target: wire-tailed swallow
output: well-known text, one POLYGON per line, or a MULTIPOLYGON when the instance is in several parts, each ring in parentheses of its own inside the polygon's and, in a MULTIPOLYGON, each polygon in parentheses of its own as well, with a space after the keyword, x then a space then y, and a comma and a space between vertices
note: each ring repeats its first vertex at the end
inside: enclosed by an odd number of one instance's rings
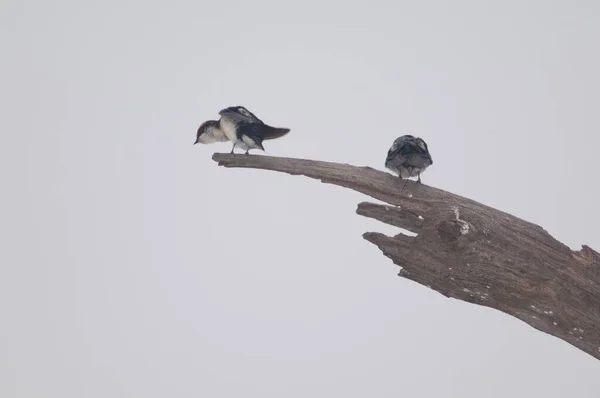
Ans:
POLYGON ((244 107, 240 106, 233 106, 221 110, 219 113, 221 117, 219 124, 220 128, 231 142, 233 142, 231 153, 234 153, 234 149, 238 147, 246 150, 246 155, 252 149, 259 149, 264 151, 263 140, 268 140, 278 138, 283 136, 290 132, 290 128, 277 128, 267 125, 244 107))
POLYGON ((428 146, 423 139, 409 135, 403 135, 395 140, 388 152, 385 163, 385 167, 398 174, 400 178, 418 177, 417 183, 421 183, 420 174, 433 163, 432 158, 428 150, 428 146))

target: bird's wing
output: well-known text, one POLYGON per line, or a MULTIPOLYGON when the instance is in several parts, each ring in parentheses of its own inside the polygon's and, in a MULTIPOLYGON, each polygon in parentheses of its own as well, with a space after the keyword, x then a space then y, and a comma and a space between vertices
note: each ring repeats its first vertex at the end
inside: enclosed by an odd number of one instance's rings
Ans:
POLYGON ((250 123, 240 123, 237 128, 237 134, 240 139, 244 135, 245 135, 251 138, 256 141, 257 139, 262 141, 263 137, 261 133, 264 128, 264 124, 250 123))
POLYGON ((417 167, 423 167, 428 165, 432 163, 431 156, 428 151, 426 147, 424 149, 418 142, 414 142, 405 142, 400 146, 399 151, 403 157, 403 161, 407 161, 411 165, 417 167))
POLYGON ((406 158, 403 153, 403 148, 402 146, 392 145, 392 146, 388 151, 388 153, 386 159, 386 163, 390 162, 394 160, 401 164, 406 160, 406 158))
POLYGON ((237 106, 235 107, 229 107, 222 110, 218 113, 222 116, 225 114, 228 117, 237 122, 253 123, 257 123, 262 124, 263 122, 245 107, 237 106))
POLYGON ((432 160, 431 155, 428 150, 427 144, 423 141, 421 140, 416 142, 415 146, 416 152, 415 152, 420 159, 418 162, 423 164, 423 161, 429 161, 430 164, 432 164, 432 160))

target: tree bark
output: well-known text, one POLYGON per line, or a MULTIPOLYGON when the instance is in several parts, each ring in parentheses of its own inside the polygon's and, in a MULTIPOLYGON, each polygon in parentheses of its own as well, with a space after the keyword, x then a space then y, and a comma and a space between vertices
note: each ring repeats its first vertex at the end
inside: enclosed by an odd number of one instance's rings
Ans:
POLYGON ((600 360, 600 254, 584 244, 581 250, 574 251, 551 236, 541 227, 467 198, 409 180, 402 180, 395 176, 372 168, 312 160, 250 155, 235 155, 216 153, 212 157, 219 165, 231 168, 249 168, 269 170, 304 176, 357 191, 389 204, 359 203, 356 213, 418 234, 412 237, 401 233, 392 237, 376 232, 367 232, 362 236, 377 247, 400 268, 399 276, 415 281, 449 297, 497 309, 515 317, 539 330, 560 338, 600 360))

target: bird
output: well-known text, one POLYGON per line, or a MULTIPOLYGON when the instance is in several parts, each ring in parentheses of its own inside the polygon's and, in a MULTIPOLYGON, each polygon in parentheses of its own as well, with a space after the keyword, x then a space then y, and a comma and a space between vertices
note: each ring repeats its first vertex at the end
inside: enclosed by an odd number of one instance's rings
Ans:
POLYGON ((197 131, 196 138, 194 145, 199 143, 204 144, 209 144, 217 142, 225 142, 229 141, 229 140, 219 125, 219 121, 215 120, 207 120, 200 125, 197 131))
POLYGON ((417 183, 421 183, 420 174, 433 164, 432 158, 429 152, 426 142, 422 139, 409 134, 397 137, 388 151, 385 163, 385 167, 398 174, 401 179, 418 176, 417 183))
POLYGON ((219 127, 233 144, 232 149, 230 153, 234 154, 234 149, 238 147, 246 150, 245 154, 249 154, 249 150, 254 149, 259 149, 264 151, 263 140, 268 140, 278 138, 283 136, 290 132, 290 128, 278 128, 267 125, 246 108, 242 106, 230 106, 219 111, 220 118, 219 123, 219 127))

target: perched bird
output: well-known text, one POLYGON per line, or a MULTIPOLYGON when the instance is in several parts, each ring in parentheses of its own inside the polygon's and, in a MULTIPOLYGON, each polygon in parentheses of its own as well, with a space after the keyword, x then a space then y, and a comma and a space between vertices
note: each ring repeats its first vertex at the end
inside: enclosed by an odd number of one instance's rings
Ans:
POLYGON ((198 143, 205 144, 209 144, 217 142, 225 142, 229 140, 219 125, 219 121, 215 120, 208 120, 200 125, 197 131, 196 138, 194 145, 198 143))
POLYGON ((219 124, 220 128, 231 142, 233 142, 231 153, 234 153, 234 149, 238 147, 246 150, 246 155, 252 149, 259 149, 264 151, 263 140, 268 140, 281 137, 289 133, 290 128, 276 128, 266 124, 243 106, 233 106, 221 110, 219 114, 221 117, 219 124))
POLYGON ((418 177, 417 183, 421 183, 420 174, 433 163, 432 158, 428 150, 428 146, 423 139, 409 135, 403 135, 395 140, 388 152, 385 163, 385 167, 398 174, 400 178, 418 177))

